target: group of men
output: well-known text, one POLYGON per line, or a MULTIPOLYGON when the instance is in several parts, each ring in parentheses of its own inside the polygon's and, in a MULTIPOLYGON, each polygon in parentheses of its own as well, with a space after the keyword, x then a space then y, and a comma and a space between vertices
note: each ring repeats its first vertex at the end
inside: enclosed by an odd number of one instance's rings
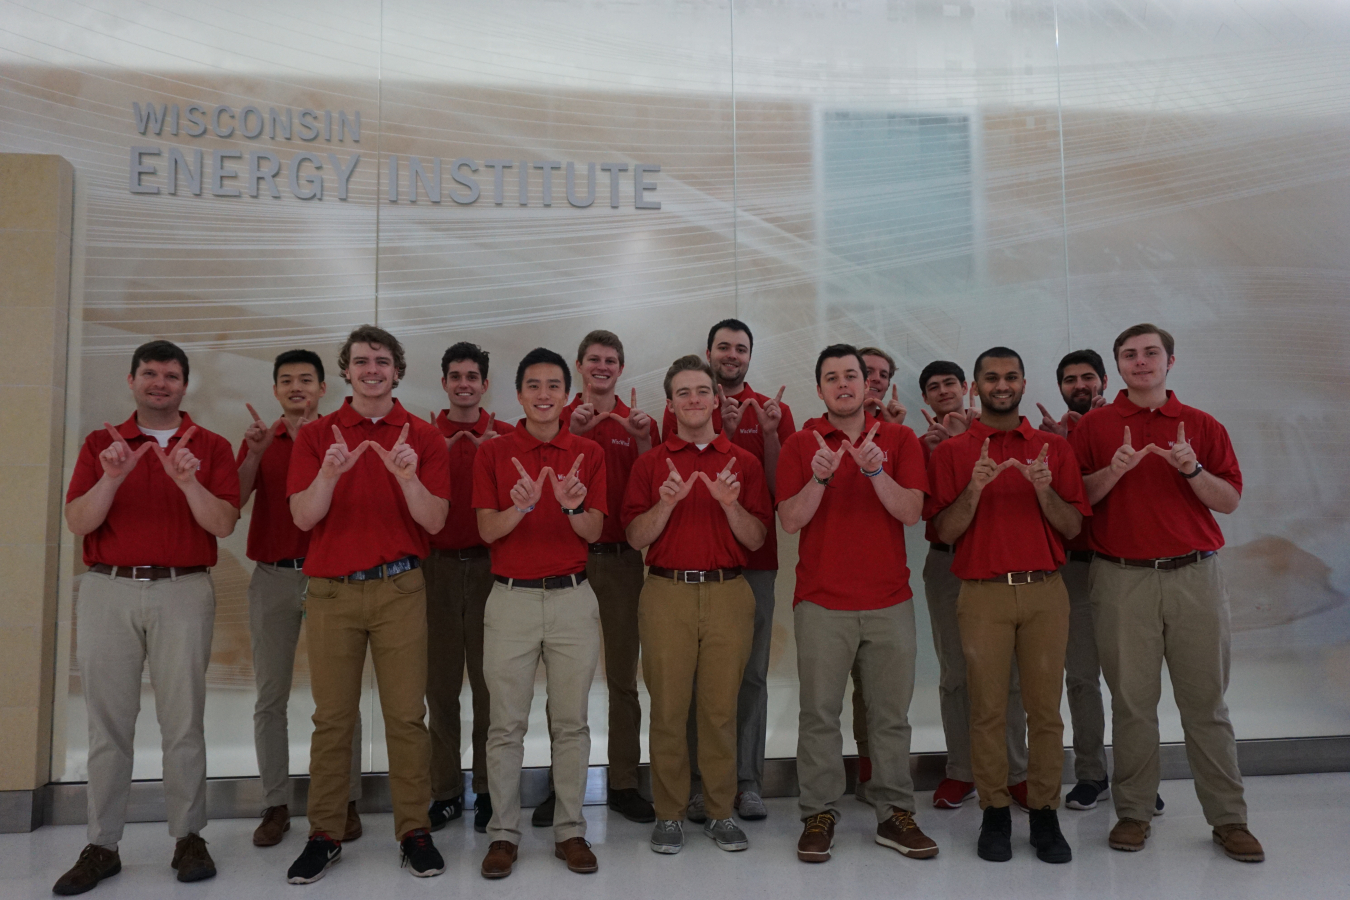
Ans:
POLYGON ((1216 554, 1224 540, 1212 513, 1236 509, 1242 478, 1224 426, 1166 390, 1174 339, 1150 323, 1125 330, 1112 350, 1125 389, 1108 403, 1104 361, 1090 349, 1066 355, 1055 376, 1069 411, 1056 420, 1043 406, 1039 430, 1020 411, 1027 375, 1020 355, 1002 346, 979 354, 970 381, 957 363, 934 361, 918 377, 927 431, 910 430, 886 352, 836 343, 818 354, 814 381, 824 412, 797 430, 788 406, 745 382, 754 347, 750 326, 728 318, 710 329, 705 354, 678 358, 664 376, 664 424, 618 397, 624 345, 607 330, 585 335, 573 363, 542 347, 523 357, 514 376, 523 418, 509 426, 483 410, 490 357, 473 343, 453 344, 440 360, 447 407, 424 421, 393 397, 407 364, 397 338, 371 325, 352 331, 337 360, 351 393, 333 414, 317 414, 326 386, 322 359, 305 349, 278 356, 272 385, 283 414, 269 425, 256 411, 237 453, 181 410, 190 366, 180 347, 158 340, 136 349, 128 379, 136 412, 86 438, 68 493, 67 524, 85 540, 76 634, 90 727, 89 844, 53 890, 79 894, 118 872, 143 664, 148 657, 164 745, 164 791, 179 881, 205 880, 217 872, 200 833, 206 822, 203 713, 214 609, 210 567, 251 494, 249 607, 257 690, 255 741, 267 806, 253 843, 275 846, 289 828, 287 706, 300 627, 306 635, 314 707, 306 846, 287 872, 290 883, 316 882, 360 833, 360 687, 368 653, 374 664, 387 743, 394 827, 404 865, 423 878, 445 871, 430 834, 465 813, 458 702, 466 668, 471 689, 474 827, 490 835, 482 876, 508 877, 521 844, 520 773, 537 668, 545 668, 552 790, 531 821, 554 829, 555 855, 576 873, 597 871, 582 811, 590 749, 587 699, 602 650, 609 693, 609 806, 633 821, 653 823, 652 850, 678 854, 687 818, 725 851, 749 847, 736 819, 761 819, 778 524, 800 538, 793 607, 800 692, 798 762, 801 861, 829 860, 846 785, 840 715, 852 677, 859 796, 877 810, 876 843, 917 859, 939 851, 916 823, 909 722, 917 639, 903 529, 927 519, 923 577, 938 660, 948 766, 933 805, 953 809, 977 794, 984 813, 976 850, 984 860, 1010 859, 1013 802, 1029 811, 1030 843, 1047 863, 1072 859, 1057 819, 1063 749, 1060 692, 1068 682, 1077 781, 1065 805, 1086 810, 1114 792, 1113 849, 1141 850, 1160 811, 1157 709, 1163 660, 1172 679, 1198 795, 1216 841, 1231 858, 1259 862, 1264 852, 1249 830, 1227 706, 1228 604, 1216 554), (639 791, 638 664, 650 694, 651 803, 639 791), (1111 687, 1116 771, 1107 782, 1100 673, 1111 687))

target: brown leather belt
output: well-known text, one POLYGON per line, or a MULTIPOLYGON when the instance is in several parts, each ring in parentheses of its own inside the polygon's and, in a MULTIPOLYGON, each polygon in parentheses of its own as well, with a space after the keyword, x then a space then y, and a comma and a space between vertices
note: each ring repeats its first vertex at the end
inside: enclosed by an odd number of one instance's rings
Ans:
POLYGON ((505 585, 510 588, 516 588, 540 590, 550 590, 569 589, 579 586, 587 581, 587 574, 583 571, 579 573, 557 576, 550 576, 538 579, 514 579, 499 575, 493 575, 496 581, 505 585))
POLYGON ((946 553, 954 553, 954 545, 935 542, 930 542, 930 549, 946 553))
POLYGON ((432 554, 444 556, 461 561, 475 559, 486 558, 490 557, 489 547, 479 545, 470 547, 454 549, 434 549, 432 554))
POLYGON ((680 583, 695 584, 710 582, 724 582, 740 577, 743 571, 742 567, 735 567, 712 570, 675 570, 654 566, 648 568, 650 574, 659 577, 668 578, 680 583))
POLYGON ((1097 554, 1093 551, 1069 551, 1068 558, 1070 561, 1081 562, 1091 562, 1097 554))
POLYGON ((1124 566, 1146 568, 1158 570, 1175 570, 1201 561, 1215 555, 1216 551, 1194 551, 1183 556, 1151 559, 1129 559, 1097 554, 1098 558, 1124 566))
POLYGON ((590 553, 603 554, 619 554, 632 549, 630 544, 625 542, 602 543, 598 542, 588 544, 588 550, 590 553))
POLYGON ((1032 570, 1028 571, 1010 572, 993 578, 977 579, 978 581, 1012 585, 1014 586, 1042 582, 1046 580, 1053 572, 1045 570, 1032 570))
POLYGON ((89 571, 117 578, 138 581, 155 581, 208 572, 210 567, 206 566, 174 567, 146 566, 111 566, 99 563, 91 566, 89 571))

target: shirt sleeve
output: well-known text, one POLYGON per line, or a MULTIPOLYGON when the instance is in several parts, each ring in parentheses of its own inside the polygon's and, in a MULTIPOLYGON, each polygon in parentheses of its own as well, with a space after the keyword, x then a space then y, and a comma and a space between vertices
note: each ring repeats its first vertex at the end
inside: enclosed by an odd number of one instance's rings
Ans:
POLYGON ((653 503, 650 498, 652 476, 658 453, 654 450, 640 456, 635 462, 631 470, 620 517, 621 525, 626 529, 633 520, 650 509, 653 503))
POLYGON ((102 470, 98 458, 99 451, 94 448, 95 431, 88 436, 82 446, 74 468, 66 499, 68 503, 84 495, 98 482, 102 475, 102 470))
POLYGON ((1078 426, 1069 433, 1068 440, 1080 467, 1080 474, 1087 475, 1092 473, 1103 467, 1095 457, 1093 435, 1097 430, 1096 423, 1100 417, 1092 417, 1090 411, 1089 415, 1080 420, 1078 426))
POLYGON ((235 464, 237 470, 240 465, 241 466, 248 454, 248 445, 247 440, 241 440, 239 448, 235 456, 235 464))
POLYGON ((473 480, 472 506, 477 509, 501 510, 505 508, 499 499, 495 461, 497 440, 485 442, 479 449, 475 456, 473 480))
POLYGON ((797 430, 795 427, 794 420, 789 406, 784 403, 779 403, 782 413, 778 428, 778 434, 781 444, 785 444, 788 440, 797 430))
POLYGON ((422 427, 420 423, 417 429, 419 443, 418 478, 432 495, 441 499, 450 499, 449 453, 444 439, 435 425, 422 427))
POLYGON ((938 445, 930 457, 928 471, 931 491, 925 503, 924 516, 926 520, 933 520, 948 506, 952 503, 964 488, 964 484, 957 488, 953 463, 954 457, 950 440, 938 445))
POLYGON ((903 488, 920 490, 926 495, 930 493, 930 487, 923 448, 914 432, 906 426, 900 425, 901 433, 897 458, 892 463, 892 469, 889 474, 903 488))
POLYGON ((607 476, 604 452, 598 444, 591 442, 584 452, 587 453, 585 484, 587 489, 585 504, 587 508, 597 510, 608 517, 608 499, 607 476))
MULTIPOLYGON (((775 506, 793 497, 802 490, 812 476, 810 465, 810 458, 805 455, 806 441, 802 439, 809 432, 804 431, 795 433, 785 441, 780 452, 776 474, 775 506)), ((810 445, 815 447, 815 441, 811 438, 810 445)))
POLYGON ((773 508, 762 466, 752 453, 747 451, 739 455, 739 465, 742 471, 742 492, 739 498, 741 505, 752 515, 764 523, 767 528, 775 528, 773 508))
POLYGON ((238 470, 229 442, 225 438, 213 434, 210 448, 211 462, 207 488, 213 495, 230 503, 237 509, 240 505, 240 496, 238 470))
POLYGON ((1237 458, 1229 434, 1224 425, 1211 417, 1203 434, 1206 445, 1197 452, 1197 458, 1206 470, 1230 484, 1241 494, 1243 482, 1237 458))
POLYGON ((1063 500, 1078 509, 1084 516, 1092 516, 1092 509, 1088 501, 1080 467, 1073 449, 1067 441, 1062 439, 1051 444, 1051 451, 1055 461, 1052 472, 1054 489, 1063 500))
POLYGON ((321 429, 315 424, 299 429, 292 453, 287 475, 286 493, 288 497, 305 490, 312 484, 322 465, 322 455, 319 450, 319 444, 317 436, 321 429))

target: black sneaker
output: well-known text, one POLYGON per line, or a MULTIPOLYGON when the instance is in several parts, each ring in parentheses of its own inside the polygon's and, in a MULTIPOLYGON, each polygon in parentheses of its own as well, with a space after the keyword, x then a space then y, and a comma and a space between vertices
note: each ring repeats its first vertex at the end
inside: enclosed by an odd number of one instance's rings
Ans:
POLYGON ((485 834, 493 814, 493 808, 490 793, 484 792, 478 794, 476 798, 474 821, 474 831, 485 834))
POLYGON ((1089 810, 1095 808, 1098 802, 1110 796, 1109 781, 1079 781, 1067 795, 1065 799, 1065 806, 1070 809, 1079 810, 1089 810))
POLYGON ((428 813, 432 831, 434 832, 444 828, 450 821, 461 818, 464 810, 464 799, 462 795, 450 799, 433 801, 429 808, 428 813))
POLYGON ((1161 816, 1164 814, 1165 804, 1159 793, 1155 797, 1155 807, 1153 812, 1153 816, 1161 816))
POLYGON ((531 816, 531 823, 534 828, 551 827, 554 823, 556 803, 556 794, 551 790, 546 799, 537 806, 531 816))
POLYGON ((287 882, 293 884, 306 884, 316 882, 324 876, 328 868, 340 860, 341 844, 322 832, 311 835, 299 858, 289 867, 287 874, 287 882))
POLYGON ((401 865, 407 866, 415 877, 430 877, 442 874, 445 869, 444 859, 435 847, 429 831, 422 829, 415 829, 407 834, 401 842, 401 865))
POLYGON ((1046 863, 1066 863, 1072 860, 1072 852, 1060 829, 1056 810, 1048 808, 1029 811, 1030 842, 1037 850, 1037 857, 1046 863))
POLYGON ((984 810, 982 823, 977 845, 977 855, 983 860, 1000 862, 1010 860, 1012 856, 1011 845, 1011 815, 1009 807, 989 807, 984 810))
POLYGON ((608 805, 610 809, 618 812, 628 820, 638 823, 651 823, 655 821, 655 814, 653 806, 635 788, 623 789, 615 789, 611 788, 608 793, 608 805))

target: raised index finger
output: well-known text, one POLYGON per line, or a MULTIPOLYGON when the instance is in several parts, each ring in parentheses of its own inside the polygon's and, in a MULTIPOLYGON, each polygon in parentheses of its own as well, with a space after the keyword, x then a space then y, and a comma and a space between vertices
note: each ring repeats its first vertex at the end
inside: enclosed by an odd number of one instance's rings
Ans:
POLYGON ((114 443, 123 444, 125 441, 117 430, 109 423, 105 422, 104 425, 105 429, 112 438, 114 443))
POLYGON ((1180 444, 1186 442, 1184 422, 1179 422, 1176 443, 1180 444))
POLYGON ((864 439, 862 443, 871 443, 879 429, 881 423, 879 421, 873 425, 873 426, 864 439))
POLYGON ((986 438, 983 442, 980 459, 989 459, 989 453, 990 439, 986 438))
POLYGON ((246 407, 255 422, 263 425, 263 421, 255 409, 248 403, 246 403, 246 407))
POLYGON ((197 426, 193 425, 185 432, 179 440, 177 446, 180 447, 185 446, 192 437, 197 432, 197 426))
POLYGON ((774 399, 774 402, 777 403, 781 402, 782 397, 785 391, 785 385, 782 385, 778 391, 774 399))
POLYGON ((630 407, 636 408, 637 403, 636 388, 634 387, 631 391, 630 407))
POLYGON ((1131 435, 1129 427, 1127 425, 1124 429, 1123 438, 1123 446, 1130 446, 1133 450, 1131 435))
POLYGON ((1037 462, 1045 462, 1048 456, 1048 452, 1049 444, 1042 444, 1042 448, 1036 459, 1037 462))
POLYGON ((341 445, 345 449, 347 449, 347 444, 337 425, 333 424, 332 429, 336 443, 341 445))
POLYGON ((818 431, 812 431, 812 432, 820 448, 820 449, 829 450, 826 442, 818 431))
POLYGON ((732 456, 718 477, 730 475, 735 465, 736 458, 732 456))
POLYGON ((584 453, 577 456, 568 474, 568 477, 575 476, 578 472, 581 465, 584 459, 584 453))
POLYGON ((518 459, 512 456, 511 461, 523 479, 530 479, 528 473, 518 459))
POLYGON ((411 422, 405 422, 405 423, 395 444, 395 446, 405 444, 410 427, 411 422))

